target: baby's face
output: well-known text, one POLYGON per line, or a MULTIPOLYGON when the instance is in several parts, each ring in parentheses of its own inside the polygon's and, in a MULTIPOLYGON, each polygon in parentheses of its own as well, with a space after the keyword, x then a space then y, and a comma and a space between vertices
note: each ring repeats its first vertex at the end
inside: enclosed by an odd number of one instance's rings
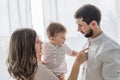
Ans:
POLYGON ((54 45, 62 46, 64 43, 66 39, 65 36, 66 36, 66 32, 59 32, 61 33, 57 33, 55 36, 54 38, 53 36, 53 42, 56 44, 54 45))

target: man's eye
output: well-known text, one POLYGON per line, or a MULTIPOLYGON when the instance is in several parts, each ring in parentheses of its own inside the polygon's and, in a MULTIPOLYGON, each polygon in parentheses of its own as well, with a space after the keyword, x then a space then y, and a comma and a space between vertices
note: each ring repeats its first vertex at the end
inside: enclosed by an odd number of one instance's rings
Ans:
POLYGON ((78 26, 81 27, 83 26, 78 26))

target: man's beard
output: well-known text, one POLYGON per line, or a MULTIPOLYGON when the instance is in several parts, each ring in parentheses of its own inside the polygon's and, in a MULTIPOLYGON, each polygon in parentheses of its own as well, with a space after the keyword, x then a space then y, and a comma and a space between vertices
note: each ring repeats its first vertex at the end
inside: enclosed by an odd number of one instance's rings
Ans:
POLYGON ((91 29, 89 29, 89 32, 84 36, 87 38, 89 38, 93 36, 93 30, 91 29))

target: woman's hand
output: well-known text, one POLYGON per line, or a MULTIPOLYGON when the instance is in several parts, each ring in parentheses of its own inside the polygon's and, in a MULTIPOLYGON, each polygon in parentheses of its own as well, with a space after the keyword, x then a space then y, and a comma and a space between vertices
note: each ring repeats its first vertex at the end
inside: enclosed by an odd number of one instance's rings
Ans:
POLYGON ((87 48, 83 50, 78 53, 76 60, 77 63, 81 64, 85 61, 87 60, 88 48, 87 48))
POLYGON ((79 52, 74 63, 69 77, 68 76, 68 80, 77 80, 79 72, 79 68, 82 63, 87 60, 88 49, 89 48, 85 49, 79 52))

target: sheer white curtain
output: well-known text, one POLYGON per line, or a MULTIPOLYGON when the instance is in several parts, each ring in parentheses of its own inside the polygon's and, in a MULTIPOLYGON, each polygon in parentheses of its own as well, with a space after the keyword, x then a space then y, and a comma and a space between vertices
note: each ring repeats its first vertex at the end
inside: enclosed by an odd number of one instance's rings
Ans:
POLYGON ((8 36, 16 29, 22 27, 32 27, 32 23, 31 12, 30 0, 0 0, 0 36, 8 36))
POLYGON ((31 6, 30 1, 32 0, 0 0, 0 66, 1 64, 0 69, 0 80, 12 80, 9 75, 7 71, 6 63, 6 59, 8 55, 8 48, 9 38, 11 34, 14 30, 18 28, 27 27, 32 28, 32 19, 31 10, 31 6))
POLYGON ((44 41, 45 40, 45 36, 44 23, 44 17, 46 17, 42 15, 45 15, 43 13, 43 9, 42 2, 45 0, 31 0, 31 4, 32 16, 33 29, 35 29, 38 35, 39 37, 40 35, 40 38, 44 41))

